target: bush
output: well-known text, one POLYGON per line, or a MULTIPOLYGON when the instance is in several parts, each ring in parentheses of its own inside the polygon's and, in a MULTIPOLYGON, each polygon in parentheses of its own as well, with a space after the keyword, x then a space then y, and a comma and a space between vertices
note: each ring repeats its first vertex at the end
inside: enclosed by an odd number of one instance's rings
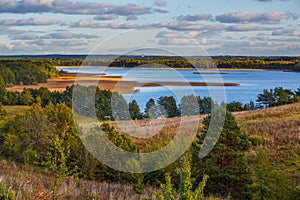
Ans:
POLYGON ((0 200, 14 200, 16 199, 15 195, 11 189, 6 190, 2 183, 0 183, 0 200))

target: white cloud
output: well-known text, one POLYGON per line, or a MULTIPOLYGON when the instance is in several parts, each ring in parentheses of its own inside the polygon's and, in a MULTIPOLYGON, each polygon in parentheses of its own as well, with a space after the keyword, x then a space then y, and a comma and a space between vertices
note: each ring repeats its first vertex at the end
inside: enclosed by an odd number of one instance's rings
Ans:
POLYGON ((273 31, 279 29, 278 27, 262 26, 257 26, 249 24, 240 24, 242 25, 237 25, 229 26, 225 29, 228 31, 235 32, 240 32, 257 31, 273 31))
POLYGON ((277 24, 281 22, 282 20, 286 20, 291 18, 293 19, 297 18, 295 14, 290 13, 276 12, 267 12, 263 13, 247 12, 235 12, 233 13, 227 13, 220 15, 216 16, 216 20, 222 23, 252 23, 271 24, 277 24))
POLYGON ((179 21, 192 21, 196 22, 197 21, 212 20, 212 15, 210 14, 199 14, 195 15, 181 15, 176 18, 179 21))
POLYGON ((0 25, 5 26, 41 26, 56 25, 60 23, 58 20, 49 19, 41 18, 30 18, 28 19, 18 19, 20 20, 10 19, 0 20, 0 25))
POLYGON ((285 29, 281 30, 277 30, 272 33, 272 35, 279 36, 291 36, 300 37, 300 31, 296 31, 295 29, 285 29))
POLYGON ((94 17, 94 20, 100 20, 98 21, 105 20, 113 20, 118 18, 118 15, 112 14, 104 14, 102 15, 98 15, 94 17))
POLYGON ((133 4, 121 5, 116 5, 109 3, 84 2, 78 2, 67 0, 0 0, 0 13, 18 13, 22 14, 31 13, 53 13, 72 14, 91 15, 112 14, 125 16, 130 15, 139 15, 148 14, 152 12, 150 7, 141 6, 133 4))

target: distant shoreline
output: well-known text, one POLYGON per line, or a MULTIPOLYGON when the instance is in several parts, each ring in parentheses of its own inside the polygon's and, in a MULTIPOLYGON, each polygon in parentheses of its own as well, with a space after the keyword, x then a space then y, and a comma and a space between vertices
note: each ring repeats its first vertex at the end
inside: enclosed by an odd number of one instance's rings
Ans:
MULTIPOLYGON (((147 70, 151 69, 152 70, 212 70, 229 71, 233 70, 240 71, 260 71, 273 70, 271 69, 258 69, 240 68, 201 68, 173 68, 169 67, 161 68, 142 67, 116 67, 98 66, 54 66, 57 70, 62 69, 82 68, 85 69, 97 69, 95 68, 104 69, 134 69, 147 70)), ((282 70, 281 70, 279 71, 284 71, 282 70)))
POLYGON ((12 91, 17 91, 21 92, 25 88, 29 88, 38 89, 42 87, 46 87, 51 91, 56 91, 63 92, 67 86, 70 86, 74 84, 79 84, 87 86, 94 85, 98 82, 98 87, 103 90, 109 90, 118 92, 121 94, 126 94, 135 93, 140 90, 134 88, 142 87, 146 87, 169 86, 230 86, 228 87, 237 86, 241 85, 237 83, 226 83, 212 82, 208 83, 204 82, 161 82, 161 81, 145 83, 136 81, 126 81, 122 80, 123 76, 110 76, 94 74, 76 73, 68 73, 64 72, 64 74, 57 78, 48 79, 47 83, 40 83, 36 85, 18 85, 11 87, 7 87, 7 90, 12 91))

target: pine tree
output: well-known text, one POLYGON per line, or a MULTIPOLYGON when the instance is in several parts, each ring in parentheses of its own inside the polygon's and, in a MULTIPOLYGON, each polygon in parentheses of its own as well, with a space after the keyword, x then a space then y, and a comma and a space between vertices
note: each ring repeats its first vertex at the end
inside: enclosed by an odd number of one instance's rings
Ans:
MULTIPOLYGON (((226 113, 225 122, 219 138, 212 151, 207 156, 200 160, 198 156, 200 149, 203 145, 204 140, 207 135, 211 117, 210 115, 204 119, 203 123, 204 127, 203 133, 198 134, 192 146, 193 158, 193 172, 197 175, 207 174, 210 178, 210 181, 207 186, 209 191, 226 196, 231 193, 235 198, 242 198, 244 193, 245 186, 250 183, 251 177, 244 152, 249 148, 251 144, 247 135, 242 132, 238 126, 233 115, 227 111, 226 113)), ((220 109, 218 112, 225 112, 220 109)), ((198 179, 201 177, 195 177, 198 179)), ((218 118, 214 120, 219 120, 218 118)))
POLYGON ((140 119, 142 118, 142 114, 141 114, 139 106, 135 100, 134 100, 130 103, 129 104, 129 111, 131 119, 140 119))

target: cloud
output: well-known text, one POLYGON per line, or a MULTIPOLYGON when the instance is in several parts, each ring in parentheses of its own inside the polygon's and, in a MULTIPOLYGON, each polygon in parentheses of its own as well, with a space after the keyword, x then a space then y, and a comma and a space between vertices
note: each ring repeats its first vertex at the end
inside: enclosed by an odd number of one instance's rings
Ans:
POLYGON ((284 37, 284 38, 271 37, 265 36, 258 36, 260 35, 252 37, 246 37, 246 36, 239 38, 242 40, 260 41, 269 42, 276 42, 293 43, 299 43, 300 41, 300 37, 299 39, 297 38, 290 38, 292 37, 288 38, 284 37))
POLYGON ((28 42, 25 44, 32 45, 52 47, 65 47, 80 46, 84 46, 88 44, 88 43, 83 41, 77 40, 65 40, 61 41, 49 39, 41 39, 39 40, 28 42))
POLYGON ((65 25, 68 26, 72 28, 100 28, 119 29, 134 29, 151 27, 155 26, 152 24, 141 24, 141 25, 133 23, 126 23, 120 22, 108 23, 98 22, 91 20, 81 20, 77 22, 73 22, 67 21, 61 25, 65 25))
POLYGON ((56 25, 60 23, 58 20, 49 19, 39 18, 30 18, 28 19, 18 19, 20 20, 10 19, 0 20, 0 25, 5 26, 43 26, 56 25))
POLYGON ((167 4, 165 1, 161 0, 155 0, 154 5, 162 7, 166 6, 167 4))
POLYGON ((129 16, 127 16, 126 19, 127 21, 131 21, 138 20, 138 17, 133 15, 129 16))
POLYGON ((15 45, 13 43, 7 42, 3 42, 1 46, 3 48, 8 50, 12 50, 13 49, 15 45))
POLYGON ((193 22, 181 22, 175 21, 171 22, 151 23, 138 24, 136 23, 115 22, 113 23, 99 22, 91 20, 81 20, 77 22, 66 21, 62 23, 61 22, 61 26, 67 26, 71 28, 98 28, 119 29, 137 29, 158 28, 165 28, 176 31, 196 31, 211 30, 220 31, 225 30, 225 26, 221 24, 213 24, 205 25, 193 22))
POLYGON ((35 34, 30 33, 28 34, 17 35, 11 38, 14 40, 35 40, 40 38, 39 36, 35 34))
POLYGON ((277 24, 281 22, 282 20, 286 20, 291 18, 295 19, 296 15, 291 13, 275 12, 256 13, 254 12, 235 12, 233 13, 227 13, 220 15, 216 16, 216 20, 222 23, 252 23, 271 24, 277 24))
POLYGON ((181 15, 176 18, 179 21, 195 21, 193 22, 197 21, 210 20, 212 19, 212 15, 210 14, 198 14, 196 15, 181 15))
POLYGON ((240 41, 228 42, 224 41, 222 45, 218 45, 213 47, 208 47, 207 50, 211 55, 245 55, 249 56, 253 55, 258 56, 256 55, 265 56, 287 56, 285 55, 294 56, 298 56, 300 52, 300 45, 298 44, 273 43, 271 42, 264 42, 246 41, 248 42, 240 41))
POLYGON ((93 18, 95 20, 100 20, 98 21, 107 20, 113 20, 118 18, 120 16, 113 14, 104 14, 102 15, 98 15, 93 18))
POLYGON ((51 13, 72 14, 91 15, 112 14, 125 16, 130 15, 140 15, 147 14, 151 13, 151 8, 137 5, 136 4, 116 5, 109 3, 84 2, 78 2, 67 0, 0 0, 0 13, 14 13, 18 14, 35 13, 51 13))
POLYGON ((12 29, 6 26, 1 26, 0 24, 0 35, 6 35, 10 36, 20 34, 24 34, 28 32, 29 31, 21 30, 12 29))
POLYGON ((271 31, 269 30, 273 31, 279 29, 278 27, 261 26, 257 26, 249 24, 244 24, 240 25, 236 25, 228 26, 226 29, 226 31, 234 32, 238 32, 253 31, 271 31))
POLYGON ((185 31, 202 30, 223 30, 224 28, 224 26, 220 24, 215 24, 205 25, 193 22, 179 22, 176 21, 172 22, 162 22, 158 25, 163 28, 167 28, 171 30, 182 31, 182 30, 185 31))
POLYGON ((295 29, 286 29, 282 30, 277 30, 273 31, 272 35, 275 36, 291 36, 300 37, 300 31, 296 31, 295 29))
POLYGON ((92 39, 99 38, 99 36, 86 34, 75 34, 68 32, 55 32, 57 33, 52 33, 45 36, 44 37, 44 38, 61 39, 82 39, 80 38, 87 39, 92 39))
POLYGON ((154 9, 154 12, 159 13, 166 14, 164 13, 169 13, 169 11, 164 9, 154 9))
POLYGON ((183 33, 181 32, 169 30, 164 30, 166 31, 161 31, 154 37, 159 38, 181 38, 183 37, 183 33))

